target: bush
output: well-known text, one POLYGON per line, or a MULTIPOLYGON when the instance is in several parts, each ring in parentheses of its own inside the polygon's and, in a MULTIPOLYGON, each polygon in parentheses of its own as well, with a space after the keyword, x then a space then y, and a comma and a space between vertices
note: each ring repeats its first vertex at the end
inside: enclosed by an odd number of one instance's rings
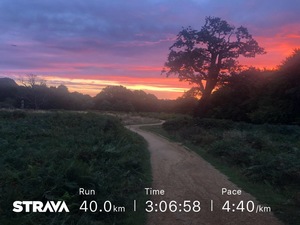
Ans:
POLYGON ((267 182, 281 188, 290 185, 299 183, 300 171, 300 130, 298 126, 284 125, 269 125, 271 124, 257 125, 223 120, 207 119, 177 118, 166 122, 163 127, 169 132, 176 136, 179 140, 192 143, 199 146, 207 152, 217 157, 231 165, 238 166, 249 179, 258 182, 267 182))
POLYGON ((253 161, 254 156, 256 152, 255 149, 248 147, 250 146, 245 146, 244 143, 235 141, 236 140, 220 140, 211 144, 208 151, 214 155, 222 158, 226 161, 234 165, 247 166, 251 165, 253 161))
POLYGON ((164 123, 163 124, 163 128, 168 131, 175 131, 183 128, 188 126, 189 127, 193 125, 194 123, 193 119, 192 119, 188 117, 179 117, 181 118, 177 118, 169 120, 164 123))

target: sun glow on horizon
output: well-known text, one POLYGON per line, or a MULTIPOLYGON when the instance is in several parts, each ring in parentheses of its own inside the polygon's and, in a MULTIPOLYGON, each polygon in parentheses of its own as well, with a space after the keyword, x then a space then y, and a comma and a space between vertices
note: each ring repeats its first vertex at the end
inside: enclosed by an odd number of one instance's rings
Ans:
POLYGON ((45 77, 49 85, 54 84, 58 85, 62 84, 68 87, 71 92, 76 91, 93 96, 95 96, 100 93, 102 89, 108 86, 123 86, 131 90, 142 90, 148 93, 155 94, 158 98, 169 99, 175 99, 181 96, 186 91, 190 89, 185 83, 179 82, 177 78, 163 78, 147 79, 145 78, 144 80, 140 78, 136 79, 137 81, 133 83, 132 77, 121 77, 120 81, 107 79, 75 79, 55 77, 45 77))
MULTIPOLYGON (((131 90, 142 90, 148 93, 153 94, 160 99, 175 99, 183 95, 183 93, 190 89, 192 86, 184 82, 179 82, 177 77, 168 78, 164 77, 158 78, 147 78, 121 77, 105 76, 98 79, 92 78, 73 78, 53 76, 44 76, 37 74, 38 77, 44 79, 48 87, 52 86, 57 87, 60 85, 65 85, 70 92, 79 92, 83 94, 87 94, 93 97, 100 93, 102 89, 108 86, 123 86, 131 90)), ((9 77, 13 79, 20 85, 22 85, 20 81, 20 75, 13 74, 15 75, 10 74, 3 77, 9 77)))

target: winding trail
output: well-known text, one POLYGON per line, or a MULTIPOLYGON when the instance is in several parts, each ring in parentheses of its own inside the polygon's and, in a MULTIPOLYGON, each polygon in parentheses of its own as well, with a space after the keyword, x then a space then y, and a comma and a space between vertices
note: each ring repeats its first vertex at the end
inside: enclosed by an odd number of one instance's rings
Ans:
MULTIPOLYGON (((158 202, 162 200, 169 202, 175 199, 178 203, 182 203, 186 200, 197 200, 201 202, 201 211, 197 213, 191 212, 187 213, 182 211, 173 213, 169 212, 162 213, 158 212, 148 213, 148 221, 147 225, 284 225, 274 217, 272 213, 268 212, 262 213, 255 213, 256 209, 251 213, 245 212, 241 212, 235 209, 235 212, 228 212, 221 209, 224 204, 229 199, 231 209, 234 209, 240 201, 244 201, 244 207, 246 207, 246 202, 250 200, 254 201, 255 207, 259 204, 254 197, 242 190, 241 196, 223 195, 221 192, 222 188, 233 189, 240 189, 236 185, 229 181, 227 177, 221 173, 195 153, 185 148, 179 144, 171 142, 164 138, 139 128, 144 125, 128 125, 127 128, 137 133, 145 138, 149 145, 149 149, 151 156, 152 174, 153 178, 152 189, 165 189, 165 195, 161 196, 152 196, 151 198, 154 202, 158 202), (211 211, 211 200, 213 200, 213 211, 211 211), (232 204, 236 204, 234 208, 232 204)), ((150 124, 154 126, 159 124, 150 124)))

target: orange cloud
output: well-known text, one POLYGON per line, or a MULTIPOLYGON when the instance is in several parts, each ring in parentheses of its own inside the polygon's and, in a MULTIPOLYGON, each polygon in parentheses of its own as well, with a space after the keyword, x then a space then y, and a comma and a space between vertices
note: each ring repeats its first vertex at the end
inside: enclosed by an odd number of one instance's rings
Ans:
POLYGON ((268 31, 276 34, 271 36, 269 35, 254 37, 258 42, 260 46, 264 47, 268 54, 256 56, 255 58, 241 58, 240 61, 243 64, 255 66, 255 67, 271 69, 275 68, 287 57, 292 53, 294 49, 300 47, 300 35, 299 24, 293 24, 280 28, 276 33, 273 31, 268 31))

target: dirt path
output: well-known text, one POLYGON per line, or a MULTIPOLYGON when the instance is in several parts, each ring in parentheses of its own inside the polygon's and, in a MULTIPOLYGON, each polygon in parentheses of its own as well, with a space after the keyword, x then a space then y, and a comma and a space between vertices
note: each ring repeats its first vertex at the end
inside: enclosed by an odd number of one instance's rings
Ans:
POLYGON ((169 212, 162 213, 154 212, 148 214, 148 225, 283 225, 270 213, 255 213, 258 203, 254 197, 243 191, 240 196, 235 196, 221 195, 222 188, 232 189, 239 189, 236 185, 229 181, 227 177, 218 171, 195 153, 186 149, 180 145, 169 141, 166 139, 154 134, 140 129, 140 125, 129 125, 128 128, 144 137, 149 144, 149 150, 151 154, 151 159, 153 180, 152 189, 162 189, 166 192, 164 196, 152 196, 151 198, 154 202, 158 202, 162 200, 169 202, 175 199, 178 203, 183 203, 184 200, 197 200, 201 202, 201 211, 197 213, 190 212, 185 214, 181 206, 182 211, 173 213, 169 212), (222 207, 227 200, 229 200, 231 209, 234 209, 233 204, 237 205, 243 199, 245 208, 248 200, 254 201, 255 205, 255 209, 252 213, 236 211, 234 212, 225 212, 222 207), (211 211, 211 200, 213 200, 213 211, 211 211))

